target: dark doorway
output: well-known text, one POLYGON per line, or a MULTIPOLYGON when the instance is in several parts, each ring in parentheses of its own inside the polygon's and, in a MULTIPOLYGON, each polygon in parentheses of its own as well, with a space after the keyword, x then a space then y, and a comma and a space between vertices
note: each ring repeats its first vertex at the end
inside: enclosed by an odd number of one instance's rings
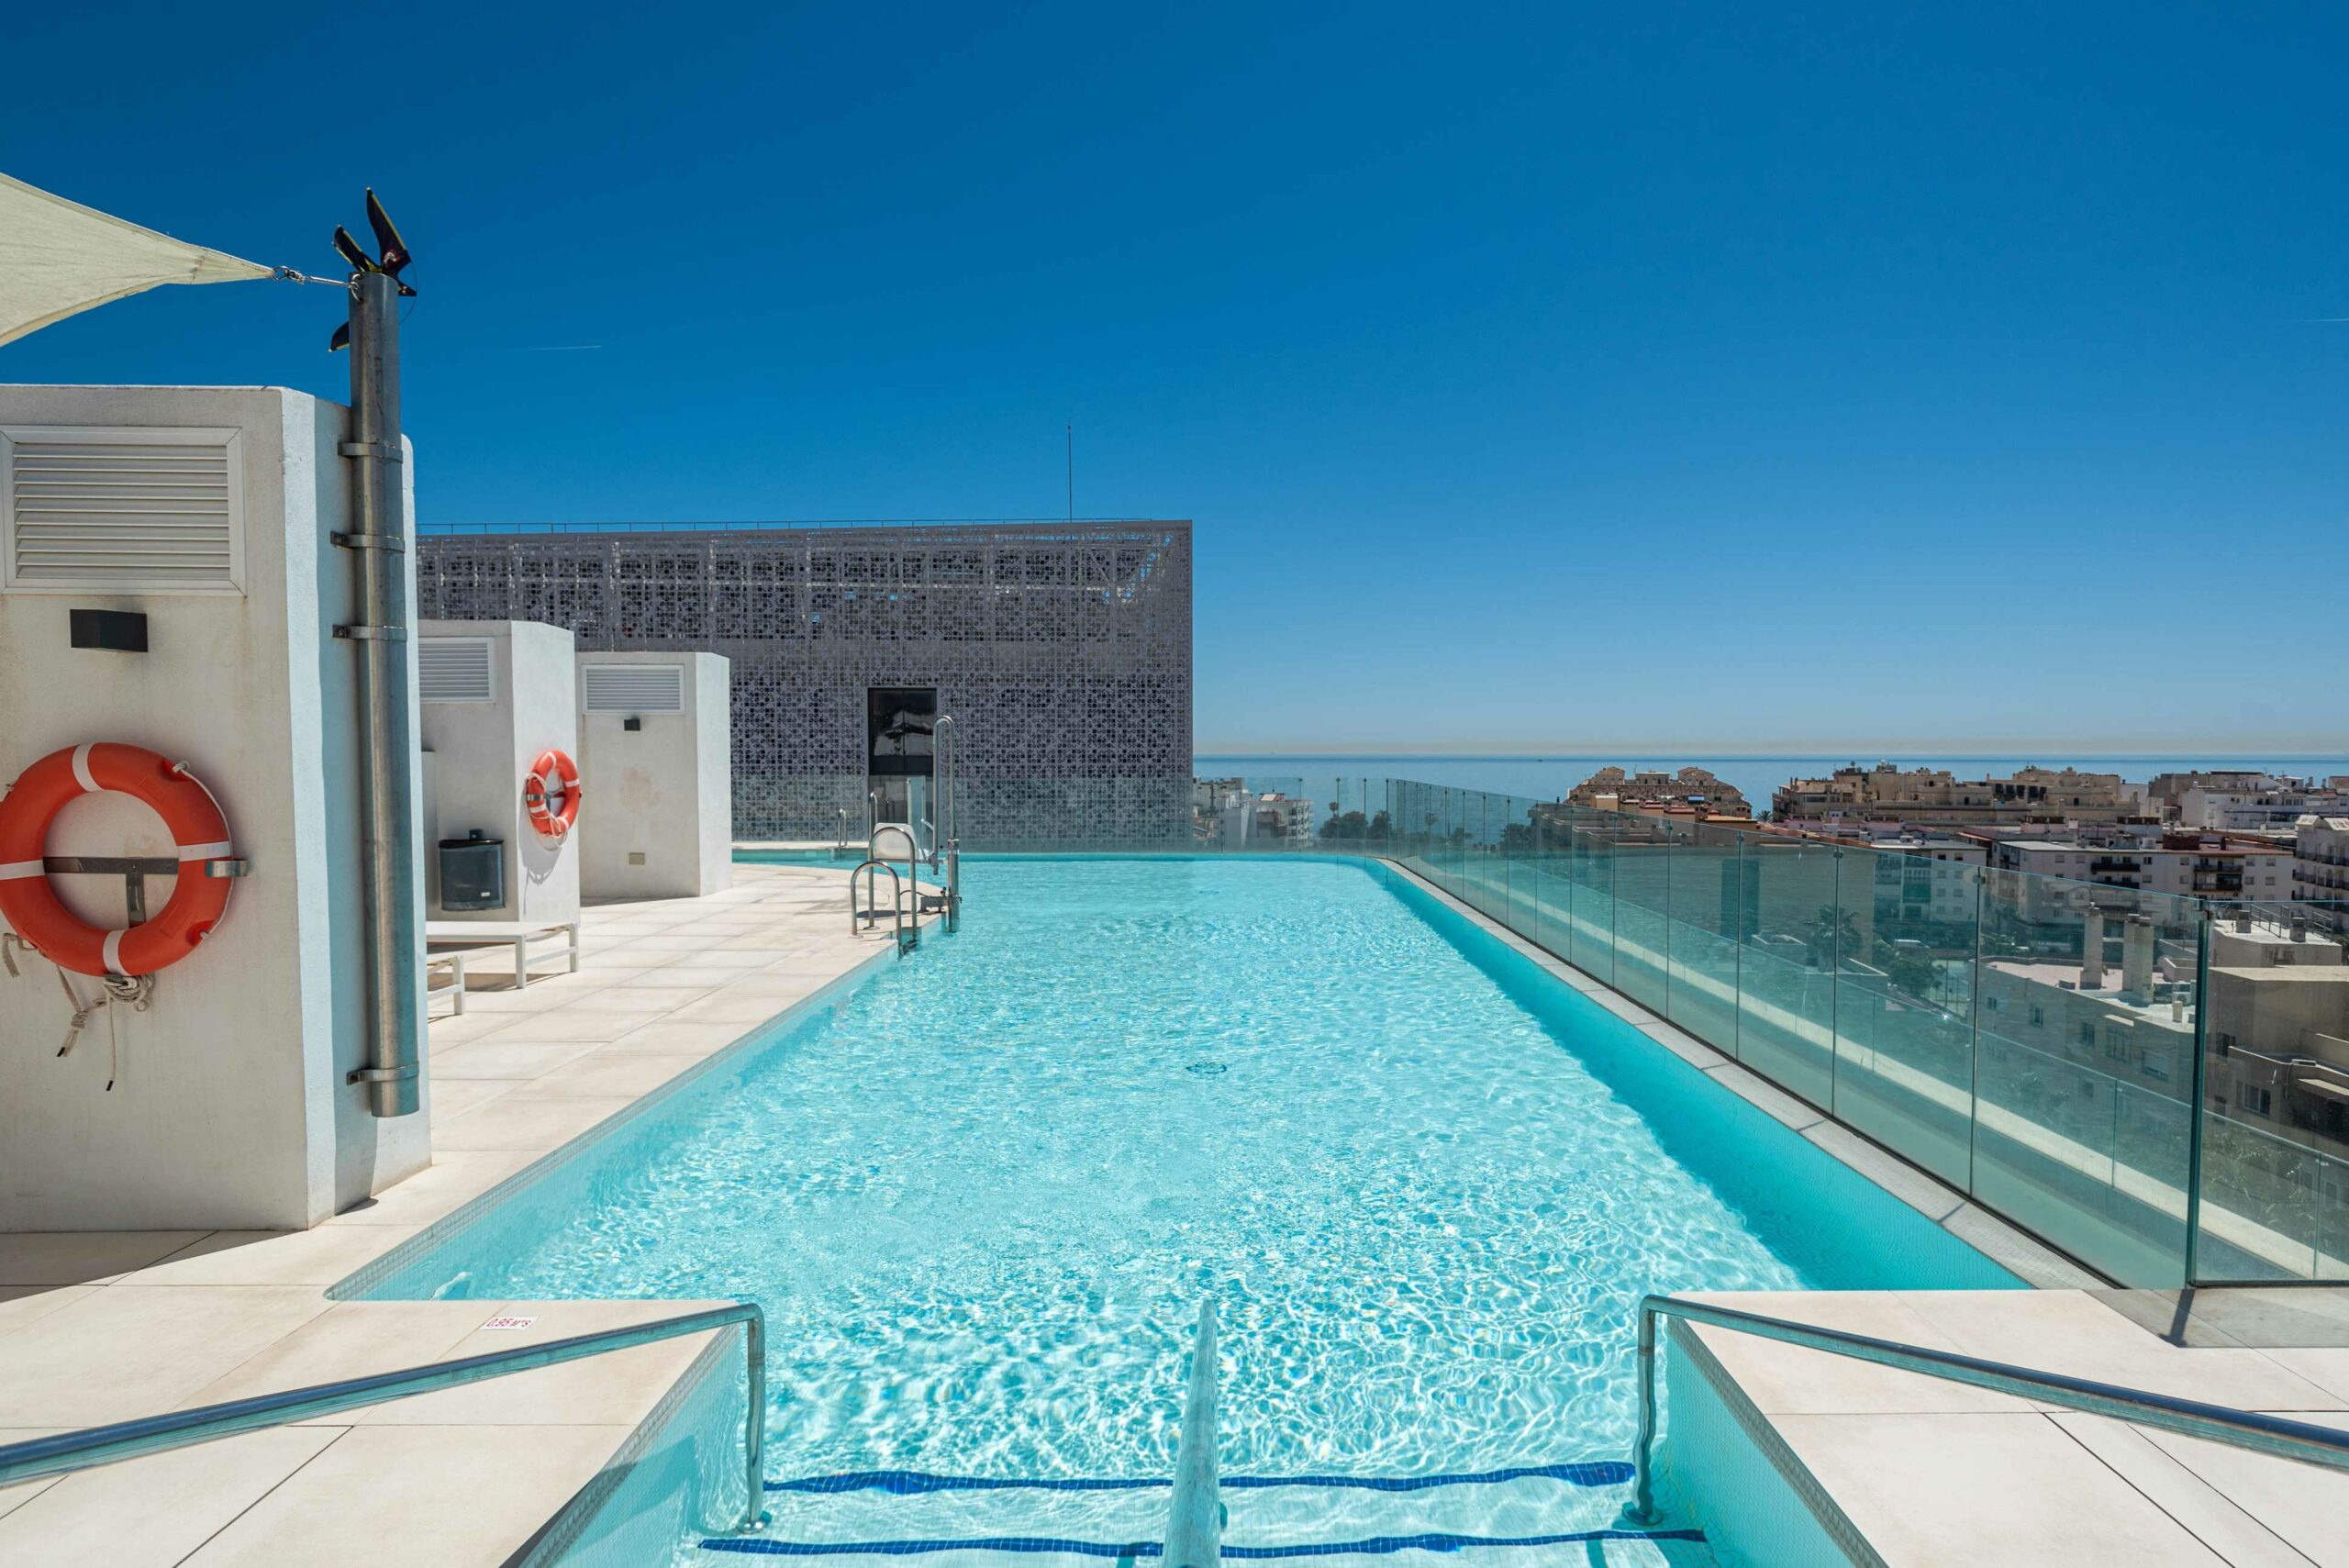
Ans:
POLYGON ((931 776, 934 760, 934 730, 938 711, 937 688, 868 687, 868 773, 874 777, 931 776))

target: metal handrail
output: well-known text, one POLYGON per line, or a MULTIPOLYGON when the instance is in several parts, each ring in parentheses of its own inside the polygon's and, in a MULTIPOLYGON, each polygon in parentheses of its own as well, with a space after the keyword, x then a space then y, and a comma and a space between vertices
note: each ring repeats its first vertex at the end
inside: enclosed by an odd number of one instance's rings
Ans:
POLYGON ((957 728, 951 714, 940 715, 933 728, 933 766, 939 795, 932 840, 932 869, 939 872, 942 856, 945 883, 944 928, 951 936, 959 928, 959 838, 957 819, 959 785, 956 770, 957 728))
POLYGON ((1163 1559, 1164 1568, 1218 1568, 1223 1514, 1219 1498, 1217 1319, 1212 1297, 1203 1302, 1196 1332, 1192 1364, 1163 1559))
POLYGON ((740 1324, 745 1330, 749 1408, 745 1429, 748 1491, 746 1530, 763 1523, 765 1359, 763 1312, 756 1302, 741 1302, 658 1321, 604 1330, 507 1350, 58 1434, 0 1447, 0 1486, 184 1447, 262 1428, 308 1420, 330 1414, 740 1324))
MULTIPOLYGON (((907 940, 904 879, 894 865, 877 857, 869 857, 852 870, 849 886, 852 934, 861 929, 863 924, 876 924, 880 914, 877 895, 877 872, 885 870, 893 877, 892 910, 894 920, 893 930, 897 949, 901 954, 907 944, 907 940), (856 879, 861 874, 866 875, 867 894, 865 909, 860 913, 856 894, 856 879)), ((916 914, 916 934, 918 939, 919 918, 916 914)))
POLYGON ((1854 1359, 2328 1468, 2349 1471, 2349 1433, 2307 1423, 1864 1336, 1660 1295, 1644 1296, 1638 1317, 1639 1422, 1634 1456, 1633 1496, 1625 1517, 1635 1525, 1653 1525, 1662 1519, 1653 1496, 1653 1453, 1655 1425, 1656 1320, 1673 1317, 1854 1359))

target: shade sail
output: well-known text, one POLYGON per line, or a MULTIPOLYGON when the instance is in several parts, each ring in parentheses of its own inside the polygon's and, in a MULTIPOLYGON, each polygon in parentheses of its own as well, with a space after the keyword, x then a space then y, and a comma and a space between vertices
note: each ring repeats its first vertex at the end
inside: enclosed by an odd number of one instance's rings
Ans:
POLYGON ((67 200, 0 174, 0 344, 6 343, 75 313, 165 284, 202 284, 269 278, 273 270, 217 251, 188 244, 67 200))

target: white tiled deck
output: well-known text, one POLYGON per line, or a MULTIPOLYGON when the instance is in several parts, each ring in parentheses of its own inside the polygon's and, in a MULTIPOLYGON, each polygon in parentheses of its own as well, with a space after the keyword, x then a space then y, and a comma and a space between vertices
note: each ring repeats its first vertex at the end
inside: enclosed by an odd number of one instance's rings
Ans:
MULTIPOLYGON (((733 889, 707 898, 591 907, 584 916, 582 973, 536 977, 526 990, 474 990, 466 1017, 432 1022, 428 1097, 436 1152, 431 1168, 307 1233, 133 1232, 0 1236, 0 1442, 431 1362, 676 1314, 698 1304, 679 1302, 331 1302, 325 1288, 890 946, 848 932, 844 872, 820 867, 737 865, 733 889), (533 1319, 522 1329, 484 1329, 500 1316, 533 1319)), ((168 1564, 495 1565, 504 1562, 603 1467, 707 1346, 705 1334, 0 1490, 0 1562, 168 1564)), ((477 985, 506 984, 477 967, 477 985)))

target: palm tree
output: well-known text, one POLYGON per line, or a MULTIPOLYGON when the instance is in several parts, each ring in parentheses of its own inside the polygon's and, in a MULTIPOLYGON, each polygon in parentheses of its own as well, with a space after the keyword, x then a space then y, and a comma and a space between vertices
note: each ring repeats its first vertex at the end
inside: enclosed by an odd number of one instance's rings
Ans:
POLYGON ((1854 914, 1836 906, 1820 906, 1813 918, 1808 939, 1813 967, 1827 967, 1833 956, 1845 951, 1857 952, 1861 944, 1861 935, 1854 914))

